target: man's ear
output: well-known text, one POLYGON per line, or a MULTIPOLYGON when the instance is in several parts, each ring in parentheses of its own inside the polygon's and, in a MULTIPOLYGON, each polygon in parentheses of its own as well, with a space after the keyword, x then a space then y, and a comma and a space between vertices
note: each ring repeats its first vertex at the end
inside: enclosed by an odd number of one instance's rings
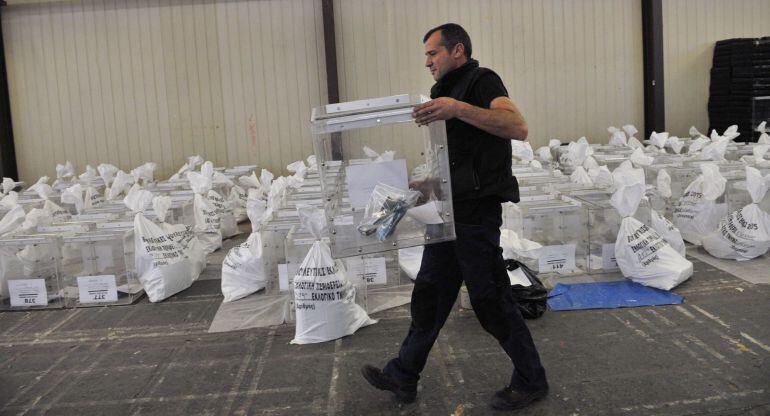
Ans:
POLYGON ((452 55, 453 58, 458 59, 464 56, 464 44, 460 43, 457 43, 454 48, 452 55))

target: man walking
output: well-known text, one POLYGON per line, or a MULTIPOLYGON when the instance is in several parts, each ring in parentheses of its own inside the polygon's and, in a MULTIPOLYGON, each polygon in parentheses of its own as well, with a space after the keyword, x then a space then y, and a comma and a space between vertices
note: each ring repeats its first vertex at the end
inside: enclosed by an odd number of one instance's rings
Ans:
POLYGON ((398 400, 405 403, 415 401, 418 381, 432 347, 456 300, 461 284, 465 282, 474 311, 483 328, 496 338, 513 363, 514 369, 509 385, 493 395, 492 407, 501 410, 519 409, 547 395, 548 387, 544 369, 529 331, 513 299, 500 245, 501 203, 507 201, 518 202, 518 186, 511 172, 511 139, 525 140, 528 134, 526 121, 510 99, 500 77, 491 70, 479 67, 478 62, 471 58, 472 46, 467 32, 460 25, 449 23, 430 30, 424 37, 426 64, 436 82, 431 91, 431 101, 415 107, 413 113, 416 123, 423 125, 439 120, 446 120, 446 125, 455 221, 456 241, 426 245, 412 296, 411 306, 412 322, 398 356, 387 363, 383 369, 368 365, 361 368, 362 376, 376 388, 393 392, 398 400))

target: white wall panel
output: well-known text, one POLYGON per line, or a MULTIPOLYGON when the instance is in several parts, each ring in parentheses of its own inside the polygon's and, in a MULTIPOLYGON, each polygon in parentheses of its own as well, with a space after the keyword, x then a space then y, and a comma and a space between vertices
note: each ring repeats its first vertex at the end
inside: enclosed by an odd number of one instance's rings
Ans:
POLYGON ((690 126, 695 125, 700 131, 705 133, 709 126, 707 109, 714 44, 719 40, 732 38, 770 36, 770 1, 764 0, 665 0, 663 5, 664 68, 665 88, 666 127, 668 131, 675 135, 685 136, 690 126))
MULTIPOLYGON (((636 0, 482 0, 470 2, 459 0, 399 0, 387 1, 365 0, 336 0, 335 5, 336 30, 341 100, 350 100, 409 92, 428 93, 433 81, 424 65, 422 37, 428 29, 449 21, 462 24, 471 35, 474 58, 501 75, 514 102, 520 107, 530 126, 530 140, 534 146, 544 145, 551 138, 574 139, 586 134, 592 141, 607 141, 606 126, 634 123, 641 129, 643 118, 641 4, 636 0)), ((382 146, 392 139, 382 135, 382 146)))
POLYGON ((229 1, 199 0, 88 0, 6 6, 2 16, 17 157, 21 179, 33 181, 42 174, 54 175, 54 165, 70 159, 81 172, 87 164, 109 162, 127 170, 147 161, 159 163, 161 178, 173 173, 190 154, 199 154, 219 165, 256 164, 281 173, 285 165, 312 152, 308 124, 310 109, 327 101, 320 2, 316 0, 251 0, 229 1))

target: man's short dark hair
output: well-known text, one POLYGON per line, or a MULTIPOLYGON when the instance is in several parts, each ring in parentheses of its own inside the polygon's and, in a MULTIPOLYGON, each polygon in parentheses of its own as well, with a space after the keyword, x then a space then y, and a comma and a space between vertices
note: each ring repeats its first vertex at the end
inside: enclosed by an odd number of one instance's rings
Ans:
POLYGON ((426 33, 423 39, 424 44, 432 34, 437 31, 441 31, 441 36, 442 40, 440 44, 446 48, 451 52, 456 45, 460 43, 464 44, 464 56, 470 60, 472 52, 472 47, 470 37, 463 27, 454 23, 446 23, 430 30, 426 33))

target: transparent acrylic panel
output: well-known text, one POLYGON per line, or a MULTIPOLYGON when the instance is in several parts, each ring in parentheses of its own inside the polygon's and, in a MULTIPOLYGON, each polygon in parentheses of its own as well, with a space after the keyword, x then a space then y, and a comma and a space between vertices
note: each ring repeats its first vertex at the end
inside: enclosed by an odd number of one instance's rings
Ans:
MULTIPOLYGON (((604 273, 618 271, 619 269, 615 260, 614 247, 622 218, 610 202, 612 194, 608 192, 583 192, 585 193, 573 195, 576 200, 580 201, 586 212, 587 223, 586 246, 588 251, 586 272, 591 273, 604 273)), ((633 217, 645 224, 651 224, 650 201, 642 200, 633 217)))
POLYGON ((0 239, 0 310, 46 309, 55 308, 63 308, 65 304, 61 289, 59 253, 62 239, 53 235, 37 235, 35 236, 23 236, 0 239))
POLYGON ((445 125, 443 121, 433 123, 425 127, 416 126, 411 117, 412 108, 428 98, 415 95, 400 95, 324 106, 313 110, 312 127, 325 211, 330 224, 330 248, 334 257, 340 258, 453 240, 454 232, 445 125), (424 196, 417 202, 418 210, 413 209, 398 222, 394 232, 381 241, 376 235, 359 232, 358 226, 364 218, 364 211, 373 189, 378 183, 385 183, 403 191, 411 187, 420 190, 424 196), (348 200, 352 208, 352 219, 346 216, 341 224, 337 219, 348 200), (420 210, 426 211, 433 221, 419 221, 415 218, 420 210), (365 146, 386 157, 374 159, 364 151, 365 146), (414 176, 416 169, 423 174, 418 178, 414 176), (387 155, 386 151, 392 152, 392 159, 387 155))
POLYGON ((66 261, 62 260, 62 281, 63 291, 68 307, 78 307, 130 304, 140 297, 143 292, 142 287, 134 271, 134 251, 133 230, 122 233, 86 234, 64 237, 63 241, 70 251, 79 254, 66 261))
POLYGON ((582 273, 586 265, 587 246, 587 225, 584 211, 579 201, 567 197, 552 195, 546 195, 535 198, 524 198, 517 204, 506 204, 504 220, 513 227, 521 227, 520 237, 542 244, 543 248, 539 259, 535 260, 527 259, 521 259, 527 266, 544 275, 568 275, 582 273))

